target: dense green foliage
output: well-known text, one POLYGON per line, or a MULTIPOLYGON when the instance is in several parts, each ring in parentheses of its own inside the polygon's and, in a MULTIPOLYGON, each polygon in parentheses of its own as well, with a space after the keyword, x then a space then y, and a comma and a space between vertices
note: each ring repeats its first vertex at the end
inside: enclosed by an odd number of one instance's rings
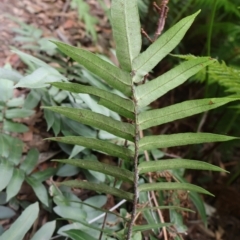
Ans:
MULTIPOLYGON (((46 222, 30 240, 36 240, 41 237, 49 240, 57 228, 58 234, 73 239, 98 239, 102 231, 102 239, 142 239, 144 234, 148 234, 151 239, 155 239, 160 230, 173 232, 176 240, 187 230, 183 222, 183 212, 191 211, 182 205, 179 193, 184 191, 195 205, 205 223, 206 217, 203 203, 197 192, 211 195, 211 193, 200 187, 186 182, 183 176, 186 169, 217 171, 224 171, 220 168, 206 162, 189 159, 170 159, 159 149, 211 142, 224 142, 238 138, 210 133, 189 132, 155 135, 151 135, 151 128, 211 110, 229 103, 234 104, 239 98, 239 69, 239 59, 237 41, 239 37, 239 27, 237 23, 240 15, 234 3, 223 0, 201 1, 169 1, 170 10, 167 20, 165 33, 151 44, 141 37, 139 15, 145 29, 152 37, 152 24, 156 24, 158 15, 152 12, 151 0, 114 0, 111 10, 111 20, 119 68, 100 56, 79 48, 73 47, 60 42, 49 42, 46 46, 46 39, 41 38, 41 32, 22 23, 24 36, 29 39, 33 30, 37 45, 27 47, 41 50, 48 49, 48 55, 56 54, 57 48, 80 65, 66 63, 64 55, 58 54, 60 68, 56 69, 36 58, 19 51, 15 51, 29 67, 29 74, 24 77, 7 66, 0 71, 1 80, 0 85, 0 142, 0 218, 10 218, 16 214, 10 207, 25 209, 22 214, 6 232, 0 228, 0 239, 22 239, 37 218, 40 206, 18 200, 16 196, 24 180, 30 185, 45 209, 69 221, 69 223, 56 228, 57 221, 46 222), (14 119, 27 117, 33 114, 33 110, 41 100, 45 116, 48 125, 48 129, 52 129, 56 137, 49 140, 57 141, 66 155, 66 159, 54 159, 59 163, 58 168, 32 173, 38 161, 38 150, 31 149, 22 161, 22 141, 10 134, 29 130, 24 124, 17 123, 14 119), (150 104, 191 78, 195 80, 201 80, 210 86, 206 92, 206 98, 186 101, 158 109, 151 109, 150 104), (177 55, 178 58, 168 57, 171 68, 149 82, 145 76, 161 63, 166 63, 166 56, 170 53, 187 53, 191 52, 197 55, 209 55, 226 60, 227 65, 209 57, 195 57, 191 55, 177 55), (88 181, 71 180, 62 182, 60 187, 51 184, 48 194, 43 182, 52 176, 69 177, 76 176, 81 170, 88 181), (124 205, 119 214, 101 209, 107 202, 106 194, 111 194, 120 204, 131 203, 130 208, 128 204, 124 205), (71 187, 93 190, 100 194, 82 201, 71 191, 71 187), (13 97, 13 87, 26 87, 31 89, 26 100, 13 97), (98 155, 107 154, 106 158, 113 158, 114 165, 101 162, 98 155), (169 222, 164 222, 158 209, 167 209, 169 214, 169 222), (228 93, 215 94, 215 85, 224 87, 228 93), (135 218, 140 212, 144 218, 143 224, 135 223, 135 218), (206 34, 207 41, 194 46, 195 39, 203 39, 206 34), (96 218, 104 212, 108 214, 106 220, 96 218), (157 203, 152 204, 153 195, 160 196, 157 203), (215 23, 207 25, 205 21, 209 22, 215 16, 215 23), (172 200, 167 204, 162 201, 168 198, 172 200), (123 185, 127 183, 130 187, 126 190, 123 185), (199 14, 198 9, 203 7, 204 11, 199 14), (215 14, 222 10, 225 14, 215 14), (210 42, 213 37, 219 40, 210 42), (12 152, 13 143, 17 146, 12 152), (222 34, 229 36, 222 39, 222 34)), ((89 27, 89 31, 96 41, 96 37, 86 3, 82 1, 72 1, 87 9, 82 17, 89 27)), ((236 115, 231 124, 238 118, 238 112, 233 107, 231 111, 236 115)), ((229 124, 226 128, 230 131, 233 126, 229 124)), ((229 132, 220 130, 224 134, 229 132)))

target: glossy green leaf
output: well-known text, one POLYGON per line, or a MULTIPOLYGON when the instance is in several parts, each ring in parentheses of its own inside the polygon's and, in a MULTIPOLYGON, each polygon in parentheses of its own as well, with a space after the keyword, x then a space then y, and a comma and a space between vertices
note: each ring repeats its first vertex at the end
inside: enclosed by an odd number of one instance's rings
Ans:
POLYGON ((111 11, 111 22, 113 29, 113 33, 114 39, 116 43, 116 52, 118 60, 122 69, 131 72, 133 59, 135 59, 139 54, 141 49, 142 39, 140 31, 141 27, 139 19, 137 0, 116 0, 112 2, 111 11))
POLYGON ((20 166, 20 170, 21 168, 27 175, 31 173, 32 171, 36 166, 38 161, 39 155, 39 151, 37 149, 33 148, 29 150, 26 157, 20 166))
POLYGON ((114 188, 102 183, 94 183, 83 181, 73 180, 69 180, 71 181, 66 181, 61 183, 61 185, 77 188, 80 188, 92 190, 104 193, 110 194, 119 198, 129 200, 133 200, 133 194, 122 190, 120 189, 114 188))
POLYGON ((183 83, 192 76, 208 65, 213 63, 217 60, 206 57, 200 57, 195 59, 183 62, 176 67, 172 69, 158 77, 142 85, 136 86, 136 96, 139 106, 142 107, 149 105, 153 101, 167 93, 169 91, 175 88, 183 83))
POLYGON ((42 183, 38 181, 35 178, 31 177, 26 177, 26 181, 32 188, 39 200, 46 206, 50 205, 49 204, 48 199, 48 194, 46 188, 42 183))
POLYGON ((165 227, 171 226, 174 224, 170 223, 159 223, 155 224, 151 224, 145 225, 133 226, 132 232, 133 230, 133 232, 140 231, 144 231, 153 229, 165 227))
POLYGON ((128 96, 130 96, 132 92, 131 89, 131 79, 130 74, 103 60, 101 58, 94 54, 88 51, 75 47, 59 42, 54 42, 62 52, 76 61, 83 66, 88 70, 96 75, 101 78, 114 88, 118 89, 120 91, 128 96))
POLYGON ((107 141, 90 138, 72 136, 68 136, 66 137, 62 137, 50 138, 46 139, 49 140, 61 142, 68 144, 78 145, 104 152, 112 156, 120 157, 121 158, 125 160, 132 160, 134 153, 132 150, 116 145, 107 141))
POLYGON ((23 239, 25 235, 32 226, 36 219, 37 219, 39 211, 39 206, 37 202, 33 204, 32 204, 26 208, 20 216, 20 217, 17 218, 16 221, 11 224, 10 228, 6 231, 0 236, 0 240, 5 240, 9 239, 14 240, 19 240, 23 239))
POLYGON ((64 232, 73 240, 95 240, 97 239, 93 237, 87 234, 87 233, 77 229, 72 229, 64 232))
POLYGON ((181 133, 177 134, 162 135, 154 136, 147 136, 139 140, 139 146, 142 151, 144 150, 148 150, 158 148, 166 148, 171 147, 188 145, 193 144, 197 144, 209 142, 221 142, 228 141, 236 139, 239 139, 236 137, 228 136, 216 134, 206 133, 181 133))
POLYGON ((199 11, 194 14, 184 18, 168 30, 142 53, 136 58, 135 58, 133 62, 134 76, 134 81, 137 82, 141 81, 143 76, 149 73, 160 61, 176 47, 192 24, 195 18, 199 13, 201 11, 199 11))
POLYGON ((78 122, 98 128, 109 132, 115 135, 131 141, 133 141, 134 137, 134 131, 135 133, 134 127, 132 124, 119 121, 113 119, 104 115, 97 113, 93 112, 90 110, 82 109, 78 109, 63 107, 45 107, 43 108, 48 109, 57 113, 59 113, 67 117, 78 122))
POLYGON ((5 113, 6 118, 8 119, 21 118, 25 118, 30 116, 34 114, 35 112, 35 111, 27 109, 23 109, 23 108, 21 109, 7 109, 5 113))
POLYGON ((141 162, 138 167, 139 172, 140 174, 143 173, 151 172, 162 171, 166 170, 183 168, 188 169, 204 170, 215 171, 221 171, 226 172, 226 170, 208 163, 202 161, 183 159, 170 159, 168 160, 162 160, 145 162, 141 162))
POLYGON ((134 106, 133 102, 129 99, 126 99, 119 96, 108 91, 97 88, 96 87, 88 86, 76 83, 72 83, 54 82, 55 83, 50 83, 54 86, 61 89, 75 93, 85 93, 90 94, 96 96, 100 98, 100 100, 98 103, 110 109, 111 110, 116 112, 125 117, 133 119, 134 117, 134 106))
POLYGON ((160 182, 158 183, 149 183, 143 184, 138 187, 139 192, 144 191, 149 191, 158 190, 162 191, 163 190, 181 190, 192 191, 197 192, 213 196, 215 196, 206 190, 198 186, 191 184, 187 183, 169 182, 160 182))
POLYGON ((3 159, 1 160, 0 161, 0 191, 2 191, 9 183, 12 177, 14 168, 13 165, 7 160, 3 159))
POLYGON ((14 168, 13 174, 11 179, 7 187, 7 191, 6 189, 7 195, 7 201, 8 201, 13 197, 17 195, 20 189, 25 178, 25 176, 24 172, 20 169, 14 168))
POLYGON ((11 218, 16 214, 11 208, 3 206, 0 206, 0 220, 4 219, 8 219, 11 218))
POLYGON ((133 182, 134 177, 132 172, 128 170, 124 169, 122 169, 119 167, 103 163, 99 162, 100 161, 91 160, 71 159, 63 159, 59 160, 53 159, 52 161, 62 162, 65 163, 69 164, 85 169, 96 171, 112 176, 113 176, 124 181, 133 182))
POLYGON ((25 125, 21 123, 13 122, 8 120, 4 120, 3 125, 3 130, 8 132, 21 133, 27 132, 29 128, 25 125))
POLYGON ((170 122, 175 120, 180 119, 187 117, 216 108, 233 101, 240 100, 236 98, 205 98, 207 99, 185 101, 181 103, 175 104, 171 106, 160 109, 147 111, 140 113, 138 120, 139 122, 140 128, 143 130, 153 126, 155 126, 170 122))
POLYGON ((44 240, 51 239, 52 234, 53 235, 56 225, 56 221, 50 221, 52 222, 48 222, 43 225, 34 235, 31 239, 32 240, 44 240))

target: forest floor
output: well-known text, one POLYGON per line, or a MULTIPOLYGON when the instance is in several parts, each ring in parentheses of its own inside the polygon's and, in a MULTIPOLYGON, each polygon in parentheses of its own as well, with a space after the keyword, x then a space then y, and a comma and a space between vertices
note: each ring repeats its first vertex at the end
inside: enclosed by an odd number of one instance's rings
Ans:
MULTIPOLYGON (((18 24, 18 20, 31 25, 42 31, 42 37, 53 37, 68 44, 79 45, 93 52, 106 54, 112 61, 116 61, 109 49, 115 47, 112 40, 111 29, 108 20, 100 6, 93 0, 87 0, 91 7, 91 15, 95 16, 98 20, 96 27, 98 39, 97 43, 92 42, 90 37, 86 32, 85 23, 79 20, 77 11, 70 6, 71 0, 61 1, 63 0, 45 0, 41 1, 35 0, 23 0, 19 1, 11 0, 0 0, 0 28, 1 32, 0 37, 0 66, 10 63, 13 68, 23 73, 25 72, 25 66, 16 53, 11 52, 11 48, 15 47, 19 49, 24 49, 25 43, 15 37, 19 36, 15 29, 21 29, 21 24, 18 24), (11 17, 19 19, 15 22, 11 17)), ((209 219, 209 227, 207 230, 201 222, 197 220, 188 222, 189 232, 186 239, 197 240, 235 240, 240 239, 240 191, 239 182, 231 186, 224 186, 222 183, 226 180, 225 176, 219 175, 210 186, 209 190, 213 192, 216 196, 214 200, 207 200, 209 205, 215 212, 209 219)), ((42 113, 39 108, 35 116, 30 120, 31 124, 30 131, 24 134, 19 135, 26 145, 24 151, 27 152, 30 147, 35 147, 40 151, 41 160, 38 162, 41 163, 41 168, 46 168, 50 165, 50 160, 59 150, 53 151, 50 144, 42 139, 52 134, 47 132, 42 113)), ((22 187, 21 194, 28 200, 33 197, 32 189, 22 187)), ((192 172, 188 174, 188 179, 196 179, 192 172)), ((105 0, 106 5, 110 5, 110 0, 105 0)), ((19 91, 23 92, 23 90, 16 90, 15 94, 19 94, 19 91)), ((22 50, 34 54, 34 51, 22 50)), ((231 162, 235 163, 238 157, 231 162)), ((215 156, 218 157, 218 151, 215 156)))

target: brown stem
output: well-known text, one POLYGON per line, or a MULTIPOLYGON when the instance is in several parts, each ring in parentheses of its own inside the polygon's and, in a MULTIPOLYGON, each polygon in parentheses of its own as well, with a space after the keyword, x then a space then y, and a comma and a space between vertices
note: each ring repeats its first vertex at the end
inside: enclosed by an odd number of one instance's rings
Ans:
POLYGON ((159 17, 157 30, 156 30, 155 34, 154 41, 160 36, 163 30, 165 25, 165 21, 167 17, 167 14, 169 9, 167 5, 169 1, 170 0, 162 0, 162 2, 160 6, 157 5, 155 1, 153 4, 154 6, 159 13, 159 17))

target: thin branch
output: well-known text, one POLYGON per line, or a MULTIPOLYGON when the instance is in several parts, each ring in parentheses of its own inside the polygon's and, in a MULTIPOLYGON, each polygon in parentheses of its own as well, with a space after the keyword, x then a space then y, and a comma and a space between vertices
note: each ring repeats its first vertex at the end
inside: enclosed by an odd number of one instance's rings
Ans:
MULTIPOLYGON (((125 203, 127 200, 124 199, 121 201, 113 207, 110 209, 109 210, 111 213, 113 211, 125 203)), ((104 213, 100 215, 91 220, 88 221, 88 224, 91 224, 102 218, 107 214, 105 213, 104 213)))
POLYGON ((162 2, 160 6, 157 5, 155 1, 153 4, 153 5, 158 12, 159 14, 158 26, 156 31, 155 34, 154 41, 160 36, 164 28, 165 24, 165 23, 169 9, 167 5, 169 1, 170 0, 162 0, 162 2))

